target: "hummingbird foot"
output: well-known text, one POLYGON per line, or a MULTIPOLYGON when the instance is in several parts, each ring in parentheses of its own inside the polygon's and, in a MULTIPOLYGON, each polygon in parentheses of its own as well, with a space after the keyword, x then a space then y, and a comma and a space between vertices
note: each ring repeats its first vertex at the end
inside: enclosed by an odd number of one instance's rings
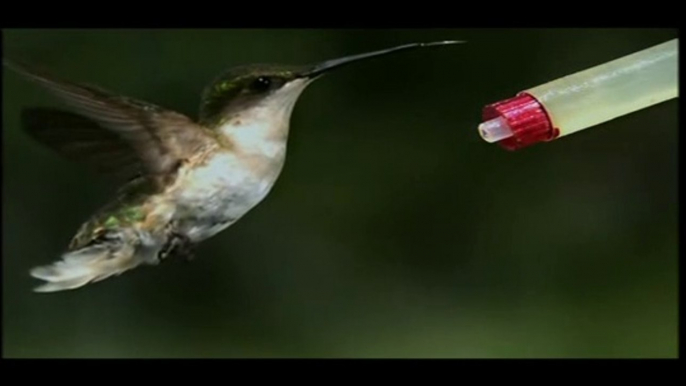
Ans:
POLYGON ((184 235, 178 233, 172 232, 169 237, 168 241, 158 255, 161 261, 169 257, 180 257, 187 261, 192 261, 195 257, 193 244, 189 238, 184 235))

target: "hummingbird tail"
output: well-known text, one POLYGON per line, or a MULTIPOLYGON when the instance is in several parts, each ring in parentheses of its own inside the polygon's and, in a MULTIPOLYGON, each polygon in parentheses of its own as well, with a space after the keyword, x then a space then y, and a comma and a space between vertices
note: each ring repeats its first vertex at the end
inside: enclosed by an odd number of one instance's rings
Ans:
POLYGON ((48 282, 35 288, 34 292, 54 292, 75 289, 90 283, 97 282, 113 276, 119 275, 143 263, 142 259, 136 258, 136 250, 132 247, 121 246, 115 250, 110 246, 101 244, 88 246, 77 250, 65 253, 60 260, 52 264, 33 268, 30 273, 33 277, 48 282))

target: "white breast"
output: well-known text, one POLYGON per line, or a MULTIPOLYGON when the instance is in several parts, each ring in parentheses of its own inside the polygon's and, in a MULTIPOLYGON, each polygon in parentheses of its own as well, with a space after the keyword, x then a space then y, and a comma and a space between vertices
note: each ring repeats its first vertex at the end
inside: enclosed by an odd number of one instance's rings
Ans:
POLYGON ((177 185, 181 188, 176 192, 177 210, 176 219, 182 227, 187 236, 196 241, 202 240, 212 236, 235 222, 263 200, 272 188, 280 171, 283 161, 262 159, 257 161, 254 157, 243 157, 230 153, 222 153, 214 156, 203 166, 188 170, 181 174, 177 185))
POLYGON ((263 200, 271 189, 279 175, 284 163, 290 116, 297 98, 310 80, 299 79, 290 82, 274 92, 252 107, 230 116, 217 130, 233 147, 225 152, 216 154, 201 166, 187 169, 181 172, 177 183, 176 196, 178 206, 175 218, 181 225, 181 229, 190 238, 197 241, 210 237, 232 224, 263 200))

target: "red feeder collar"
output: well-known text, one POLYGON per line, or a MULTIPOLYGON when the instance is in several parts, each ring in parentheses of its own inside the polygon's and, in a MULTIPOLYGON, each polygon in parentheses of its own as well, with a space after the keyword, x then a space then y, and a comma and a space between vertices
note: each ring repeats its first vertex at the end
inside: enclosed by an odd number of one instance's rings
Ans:
POLYGON ((511 137, 502 140, 498 142, 502 147, 508 150, 517 150, 539 142, 549 141, 556 138, 559 134, 559 130, 553 127, 552 123, 544 108, 538 100, 529 94, 525 93, 520 93, 516 97, 488 105, 483 109, 482 116, 484 121, 488 121, 495 118, 501 117, 507 122, 513 133, 511 137))

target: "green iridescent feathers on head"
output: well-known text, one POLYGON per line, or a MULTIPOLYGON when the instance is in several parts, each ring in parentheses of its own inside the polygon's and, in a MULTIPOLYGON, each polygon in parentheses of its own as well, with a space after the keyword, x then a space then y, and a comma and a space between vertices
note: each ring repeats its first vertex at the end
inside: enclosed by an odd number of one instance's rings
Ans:
POLYGON ((265 65, 249 65, 230 69, 221 75, 206 87, 203 93, 200 110, 200 123, 209 127, 213 127, 221 123, 224 118, 230 115, 232 111, 243 108, 258 100, 267 93, 278 89, 290 81, 296 79, 303 70, 303 66, 265 65))

